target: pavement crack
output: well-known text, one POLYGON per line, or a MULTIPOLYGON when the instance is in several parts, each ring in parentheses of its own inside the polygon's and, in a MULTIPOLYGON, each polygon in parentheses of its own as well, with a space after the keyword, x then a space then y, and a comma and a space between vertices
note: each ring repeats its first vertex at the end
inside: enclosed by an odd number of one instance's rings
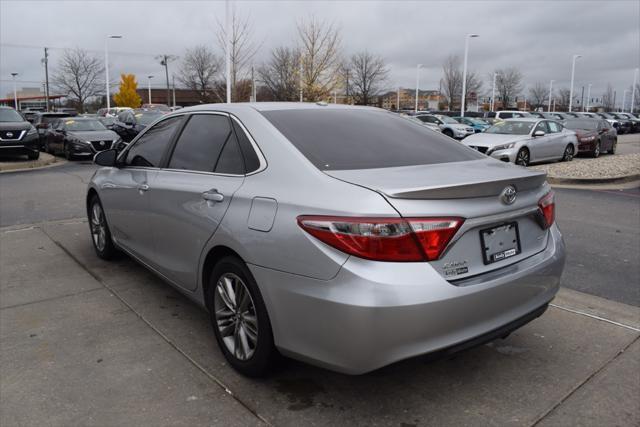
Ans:
POLYGON ((79 259, 75 256, 57 240, 50 235, 44 228, 39 227, 45 235, 77 264, 81 268, 89 274, 106 289, 110 292, 124 305, 171 347, 179 353, 190 363, 207 377, 214 383, 221 388, 224 393, 232 398, 260 421, 269 426, 273 425, 246 402, 237 395, 219 379, 209 372, 205 367, 200 364, 190 356, 175 343, 165 334, 156 327, 130 304, 115 290, 107 284, 96 274, 90 269, 79 259))
POLYGON ((640 335, 639 335, 621 349, 614 355, 607 360, 600 368, 593 372, 569 391, 555 404, 533 421, 530 425, 532 427, 538 426, 540 422, 558 408, 572 396, 578 390, 601 372, 621 355, 627 351, 633 344, 640 340, 640 335))

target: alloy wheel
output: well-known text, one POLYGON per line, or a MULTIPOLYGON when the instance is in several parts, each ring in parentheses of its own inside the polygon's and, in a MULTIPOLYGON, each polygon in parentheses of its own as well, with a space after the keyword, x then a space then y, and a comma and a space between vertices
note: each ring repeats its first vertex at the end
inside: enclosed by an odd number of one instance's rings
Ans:
POLYGON ((574 151, 572 146, 570 145, 568 145, 565 149, 563 160, 566 161, 571 161, 573 158, 574 151))
POLYGON ((600 142, 597 142, 595 148, 594 147, 593 157, 596 158, 600 155, 600 142))
POLYGON ((92 207, 91 212, 91 232, 94 244, 99 251, 104 251, 106 244, 106 234, 107 230, 103 211, 99 203, 95 202, 92 207))
POLYGON ((252 357, 257 347, 258 339, 258 320, 255 305, 247 286, 240 277, 232 273, 225 273, 218 280, 215 291, 214 306, 216 323, 221 337, 228 351, 238 360, 245 361, 252 357))
POLYGON ((527 150, 522 150, 518 152, 516 160, 516 164, 519 165, 527 167, 529 163, 529 154, 527 150))

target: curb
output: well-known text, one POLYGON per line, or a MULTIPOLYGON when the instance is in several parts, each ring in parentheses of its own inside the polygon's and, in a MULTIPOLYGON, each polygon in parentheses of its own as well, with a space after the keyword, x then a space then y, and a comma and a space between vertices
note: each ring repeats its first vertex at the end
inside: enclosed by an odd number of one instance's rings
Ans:
POLYGON ((622 176, 624 177, 601 178, 559 178, 547 176, 547 181, 551 184, 568 184, 581 185, 601 184, 624 183, 640 180, 640 174, 631 174, 633 175, 622 176))
POLYGON ((40 153, 40 159, 33 161, 28 161, 4 164, 5 165, 0 165, 0 174, 6 173, 19 172, 42 169, 62 165, 67 163, 67 161, 45 153, 40 153), (44 160, 42 156, 48 156, 44 158, 44 160))

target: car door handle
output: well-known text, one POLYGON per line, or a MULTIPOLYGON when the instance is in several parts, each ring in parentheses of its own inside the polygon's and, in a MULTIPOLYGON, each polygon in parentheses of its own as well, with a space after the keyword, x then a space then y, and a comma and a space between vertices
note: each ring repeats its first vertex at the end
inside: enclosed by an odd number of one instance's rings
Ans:
POLYGON ((209 191, 202 193, 202 198, 205 200, 215 202, 222 202, 224 199, 224 195, 218 192, 218 191, 214 189, 209 191))

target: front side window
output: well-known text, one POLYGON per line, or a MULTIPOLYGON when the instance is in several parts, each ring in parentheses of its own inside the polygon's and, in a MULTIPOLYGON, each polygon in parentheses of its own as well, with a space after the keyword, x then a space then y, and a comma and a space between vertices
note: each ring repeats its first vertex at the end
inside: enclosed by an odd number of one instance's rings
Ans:
POLYGON ((133 145, 126 153, 124 164, 127 166, 152 167, 158 167, 166 150, 182 120, 181 116, 169 118, 158 123, 146 131, 133 145))
POLYGON ((545 133, 549 133, 546 122, 544 121, 542 121, 538 123, 534 131, 534 133, 540 131, 544 132, 545 133))
POLYGON ((562 131, 562 125, 559 124, 559 123, 552 121, 548 121, 550 122, 547 122, 549 128, 549 132, 552 133, 557 133, 562 131))
POLYGON ((285 110, 262 111, 262 114, 313 164, 320 170, 340 170, 382 168, 443 163, 482 159, 483 155, 421 125, 405 119, 393 113, 360 109, 339 110, 335 109, 293 109, 285 110))

